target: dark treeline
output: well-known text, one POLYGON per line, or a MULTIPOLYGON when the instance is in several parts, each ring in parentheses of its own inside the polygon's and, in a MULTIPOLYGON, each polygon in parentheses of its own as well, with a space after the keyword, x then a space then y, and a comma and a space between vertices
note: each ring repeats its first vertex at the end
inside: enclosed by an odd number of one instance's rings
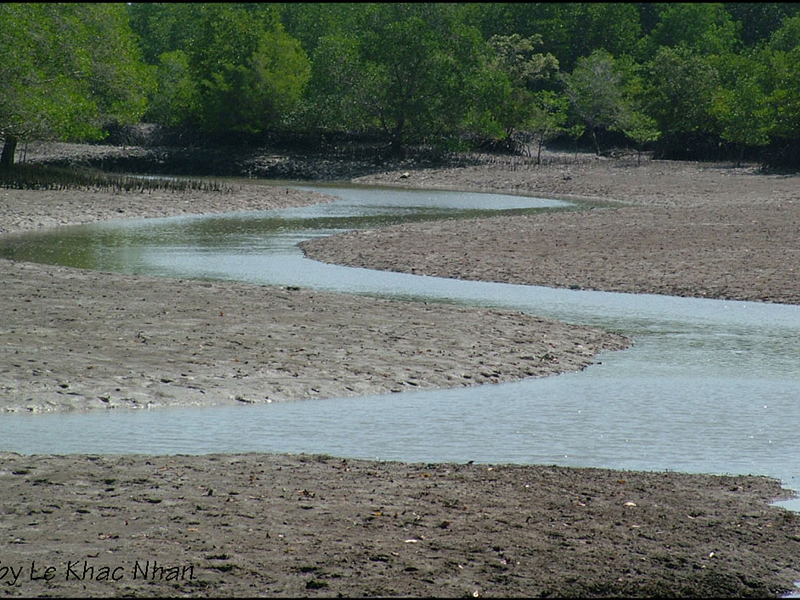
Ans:
POLYGON ((4 139, 3 164, 11 164, 18 139, 101 139, 110 128, 142 121, 211 135, 253 139, 322 134, 378 137, 390 153, 401 153, 409 143, 457 150, 480 146, 507 151, 537 151, 545 143, 590 144, 598 154, 616 145, 652 150, 662 158, 757 160, 766 165, 800 167, 800 3, 135 3, 127 4, 0 4, 0 133, 4 139))

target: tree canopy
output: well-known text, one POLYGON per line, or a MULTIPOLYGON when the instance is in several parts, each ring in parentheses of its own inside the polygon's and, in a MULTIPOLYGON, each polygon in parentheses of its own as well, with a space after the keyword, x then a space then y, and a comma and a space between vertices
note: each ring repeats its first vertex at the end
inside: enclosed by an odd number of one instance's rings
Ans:
POLYGON ((135 123, 144 112, 152 85, 149 71, 142 60, 137 40, 130 27, 126 7, 119 4, 90 4, 0 3, 0 132, 5 142, 2 163, 8 166, 12 161, 17 139, 101 139, 106 125, 135 123))
POLYGON ((242 132, 261 132, 279 122, 298 102, 310 75, 310 64, 305 51, 298 40, 285 33, 275 4, 200 3, 179 4, 133 4, 130 9, 146 55, 157 67, 159 87, 152 98, 148 117, 168 125, 193 125, 209 131, 242 132))
POLYGON ((86 3, 64 4, 0 4, 0 134, 4 140, 3 165, 11 164, 15 145, 19 139, 100 139, 110 125, 145 121, 208 132, 259 135, 274 132, 367 132, 381 137, 393 152, 410 143, 461 143, 465 140, 495 140, 497 148, 515 149, 512 138, 543 140, 581 132, 598 153, 609 143, 628 143, 640 150, 647 145, 665 157, 734 157, 737 161, 766 147, 774 158, 797 143, 800 128, 800 3, 141 3, 120 4, 86 3))

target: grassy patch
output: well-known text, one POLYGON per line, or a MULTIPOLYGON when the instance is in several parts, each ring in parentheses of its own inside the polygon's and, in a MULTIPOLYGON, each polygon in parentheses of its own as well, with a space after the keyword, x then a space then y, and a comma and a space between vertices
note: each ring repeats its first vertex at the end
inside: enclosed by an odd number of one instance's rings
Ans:
POLYGON ((189 191, 230 192, 233 188, 214 181, 165 177, 147 178, 122 174, 106 173, 98 170, 82 167, 69 168, 38 165, 16 165, 10 169, 0 169, 0 187, 8 189, 61 190, 91 190, 121 192, 141 192, 157 190, 163 190, 176 192, 189 191))

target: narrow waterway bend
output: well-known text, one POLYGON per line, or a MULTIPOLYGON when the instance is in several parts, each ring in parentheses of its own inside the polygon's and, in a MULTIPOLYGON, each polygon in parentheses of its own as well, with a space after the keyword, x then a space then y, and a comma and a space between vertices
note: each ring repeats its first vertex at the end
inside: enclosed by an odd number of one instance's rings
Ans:
POLYGON ((305 258, 296 244, 312 237, 406 221, 570 208, 567 203, 508 195, 400 190, 351 186, 303 186, 338 196, 343 200, 302 208, 208 216, 122 220, 0 238, 0 256, 46 263, 179 278, 223 279, 415 300, 436 301, 511 309, 570 323, 599 326, 634 338, 632 349, 600 355, 599 363, 581 372, 498 385, 364 397, 298 401, 244 406, 53 414, 4 415, 0 420, 0 450, 28 453, 124 453, 301 452, 383 460, 552 464, 627 469, 769 475, 781 479, 789 488, 800 489, 800 306, 575 290, 455 280, 328 265, 305 258))

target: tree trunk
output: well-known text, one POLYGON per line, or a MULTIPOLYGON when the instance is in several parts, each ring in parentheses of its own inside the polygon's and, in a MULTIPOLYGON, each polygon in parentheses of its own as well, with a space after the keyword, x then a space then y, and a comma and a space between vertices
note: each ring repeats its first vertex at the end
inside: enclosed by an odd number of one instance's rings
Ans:
POLYGON ((740 146, 738 158, 735 164, 735 168, 740 168, 743 161, 745 150, 746 149, 745 144, 742 143, 740 146))
POLYGON ((544 135, 542 133, 539 138, 536 164, 539 165, 541 164, 541 155, 543 143, 543 139, 544 135))
POLYGON ((14 157, 18 139, 14 136, 9 135, 5 137, 3 149, 0 158, 0 168, 11 168, 14 163, 14 157))
POLYGON ((592 139, 595 147, 596 155, 600 157, 601 153, 600 148, 597 136, 597 131, 595 127, 593 127, 591 132, 592 134, 592 139))
POLYGON ((391 133, 389 151, 390 156, 395 157, 402 157, 404 153, 403 144, 403 139, 404 119, 399 119, 391 133))

